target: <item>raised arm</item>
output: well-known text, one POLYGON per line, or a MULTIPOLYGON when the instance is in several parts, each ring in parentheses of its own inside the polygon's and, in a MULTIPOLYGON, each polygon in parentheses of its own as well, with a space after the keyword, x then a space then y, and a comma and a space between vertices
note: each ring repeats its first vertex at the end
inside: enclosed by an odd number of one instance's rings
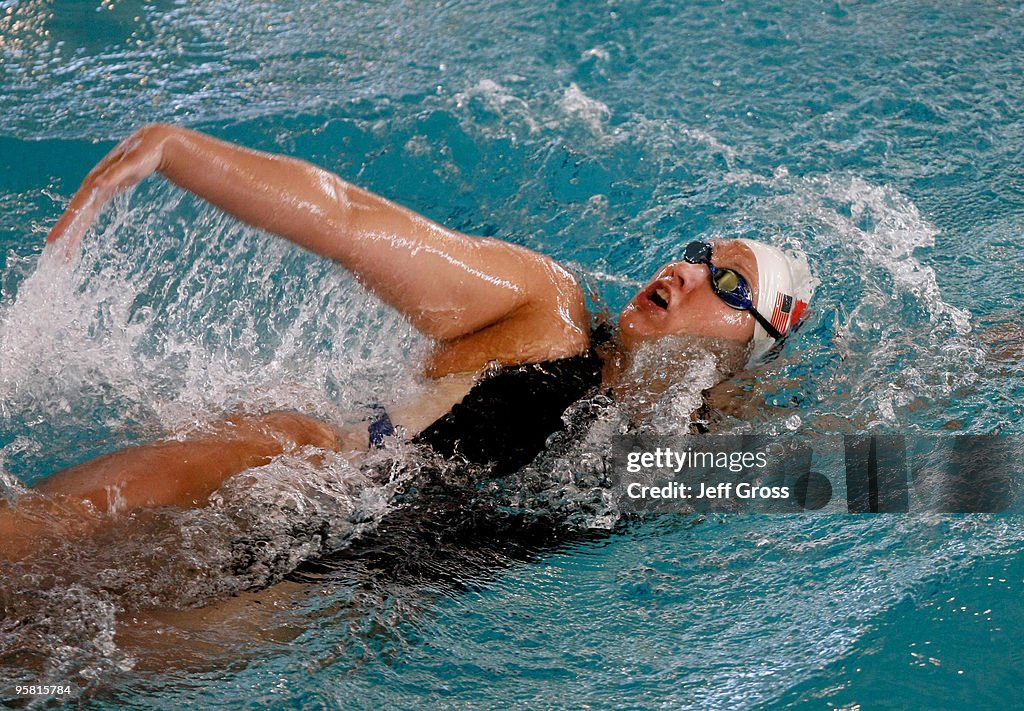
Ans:
MULTIPOLYGON (((249 224, 284 237, 312 251, 340 262, 377 296, 404 314, 420 331, 443 342, 457 341, 507 321, 518 324, 514 330, 541 340, 576 339, 566 350, 579 350, 579 329, 586 329, 582 298, 572 276, 541 254, 494 239, 471 237, 445 228, 412 211, 348 183, 332 173, 301 160, 246 149, 197 132, 166 125, 145 126, 121 143, 90 172, 46 241, 73 253, 101 208, 114 195, 155 172, 249 224)), ((561 350, 555 342, 548 351, 561 350)))

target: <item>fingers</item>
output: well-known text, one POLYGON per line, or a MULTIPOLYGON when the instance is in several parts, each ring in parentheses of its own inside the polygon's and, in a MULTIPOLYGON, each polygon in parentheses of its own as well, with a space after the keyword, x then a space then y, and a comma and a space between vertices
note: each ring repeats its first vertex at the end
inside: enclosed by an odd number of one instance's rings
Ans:
POLYGON ((89 172, 64 213, 48 234, 46 244, 61 244, 65 259, 69 259, 76 254, 81 241, 100 211, 115 194, 133 186, 158 169, 161 160, 162 142, 162 127, 147 126, 137 131, 122 141, 111 151, 89 172))
POLYGON ((66 259, 70 259, 77 251, 81 240, 91 225, 98 210, 93 194, 84 194, 80 191, 46 237, 46 245, 59 245, 66 259))

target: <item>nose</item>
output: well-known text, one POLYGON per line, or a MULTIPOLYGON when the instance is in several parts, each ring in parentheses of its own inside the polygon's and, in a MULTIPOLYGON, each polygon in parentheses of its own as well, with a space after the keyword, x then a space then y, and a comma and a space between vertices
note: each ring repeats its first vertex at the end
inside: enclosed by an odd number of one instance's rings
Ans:
POLYGON ((679 261, 667 265, 660 278, 671 278, 677 288, 686 293, 705 286, 710 286, 709 271, 707 265, 690 263, 685 261, 679 261))

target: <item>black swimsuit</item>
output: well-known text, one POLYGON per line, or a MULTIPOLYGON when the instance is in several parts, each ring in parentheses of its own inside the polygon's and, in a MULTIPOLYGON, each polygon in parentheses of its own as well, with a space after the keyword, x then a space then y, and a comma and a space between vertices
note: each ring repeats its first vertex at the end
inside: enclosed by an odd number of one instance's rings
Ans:
POLYGON ((563 414, 569 406, 597 389, 601 381, 601 362, 593 350, 581 355, 533 364, 504 367, 477 383, 460 403, 413 438, 414 442, 427 444, 444 457, 461 457, 476 464, 489 465, 499 474, 516 471, 533 460, 543 450, 549 435, 564 429, 563 414))
MULTIPOLYGON (((575 412, 567 429, 563 417, 573 404, 599 392, 602 373, 602 362, 593 348, 586 354, 534 364, 501 367, 481 378, 457 405, 411 439, 438 455, 440 461, 414 467, 412 476, 390 502, 390 511, 372 530, 363 534, 359 542, 323 554, 292 572, 292 580, 316 579, 339 568, 349 576, 354 562, 403 580, 440 577, 447 587, 504 563, 500 561, 529 555, 579 531, 544 505, 510 503, 509 492, 521 491, 518 482, 482 491, 477 486, 484 480, 515 475, 547 448, 560 449, 551 436, 558 432, 571 439, 579 424, 575 412)), ((369 430, 371 446, 382 446, 384 438, 395 431, 383 408, 376 408, 369 430)), ((591 408, 583 407, 582 418, 588 421, 591 408)), ((602 342, 592 334, 592 343, 602 342)))
MULTIPOLYGON (((437 453, 447 458, 460 459, 476 464, 489 466, 495 474, 511 473, 531 462, 543 449, 550 435, 564 429, 563 414, 569 406, 596 390, 601 382, 601 361, 592 348, 585 354, 533 364, 502 367, 475 384, 463 399, 412 439, 414 443, 428 445, 437 453)), ((395 432, 386 413, 379 409, 369 427, 370 446, 380 446, 384 436, 395 432)))

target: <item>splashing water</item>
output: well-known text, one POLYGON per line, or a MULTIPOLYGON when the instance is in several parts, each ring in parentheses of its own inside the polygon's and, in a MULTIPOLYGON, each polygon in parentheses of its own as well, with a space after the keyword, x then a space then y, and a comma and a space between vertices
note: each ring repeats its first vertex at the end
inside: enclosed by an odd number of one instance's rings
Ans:
MULTIPOLYGON (((1020 432, 1020 333, 1012 327, 1020 290, 1019 94, 1019 9, 991 3, 940 6, 891 1, 870 4, 568 3, 522 12, 471 1, 411 9, 397 2, 338 9, 331 3, 103 3, 100 9, 29 0, 4 9, 0 61, 16 80, 3 95, 5 174, 0 290, 0 487, 11 496, 61 466, 216 419, 237 409, 296 408, 339 424, 368 402, 399 400, 418 386, 407 365, 426 344, 331 265, 228 220, 170 188, 147 183, 108 211, 73 268, 39 263, 37 244, 102 145, 148 120, 182 121, 244 144, 308 158, 458 229, 503 237, 550 254, 596 282, 599 301, 614 308, 691 237, 745 236, 803 248, 821 282, 810 319, 777 359, 721 385, 744 407, 717 414, 717 432, 1020 432)), ((228 486, 210 508, 193 512, 147 512, 84 549, 58 544, 51 553, 66 569, 38 561, 2 569, 0 663, 7 678, 67 681, 170 709, 227 697, 225 702, 335 706, 358 698, 367 705, 630 705, 655 697, 676 708, 955 703, 1013 664, 1022 527, 1010 517, 673 518, 624 527, 603 483, 603 452, 631 418, 598 396, 568 415, 581 421, 544 457, 506 481, 436 483, 439 466, 407 451, 366 465, 339 457, 282 459, 228 486), (288 594, 272 626, 295 626, 288 643, 247 644, 244 632, 207 659, 209 674, 144 673, 145 659, 119 635, 154 607, 199 605, 279 579, 301 559, 325 550, 340 554, 332 565, 289 573, 316 581, 288 594), (538 517, 578 533, 601 528, 600 540, 517 557, 508 551, 538 517), (905 653, 926 640, 984 647, 959 668, 951 651, 913 688, 905 653), (956 612, 928 615, 966 588, 993 622, 954 627, 956 612), (448 503, 468 500, 501 545, 469 535, 448 503)), ((650 426, 684 418, 696 393, 667 389, 650 426)), ((1013 691, 979 697, 993 707, 1013 704, 1013 691)))
MULTIPOLYGON (((0 312, 0 342, 11 357, 0 364, 6 431, 17 433, 3 446, 31 482, 36 461, 71 462, 222 416, 233 409, 295 408, 340 423, 364 403, 407 396, 417 385, 406 354, 425 346, 396 315, 380 307, 337 267, 240 225, 166 186, 146 186, 116 201, 73 266, 42 260, 0 312), (65 441, 62 451, 42 450, 44 441, 65 441), (383 329, 397 335, 392 341, 372 337, 383 329)), ((229 482, 205 510, 138 514, 89 542, 58 545, 64 557, 90 561, 56 575, 44 564, 31 562, 9 567, 9 580, 49 578, 55 596, 26 596, 19 584, 2 591, 15 618, 30 619, 56 605, 78 610, 63 626, 23 624, 6 631, 1 649, 16 650, 30 634, 54 640, 37 651, 44 675, 59 676, 74 668, 82 678, 133 667, 138 659, 114 643, 118 610, 184 609, 278 582, 311 558, 352 550, 405 505, 400 494, 429 464, 406 451, 397 474, 384 480, 340 456, 285 457, 229 482), (90 582, 96 569, 105 570, 98 588, 90 582), (69 657, 56 653, 61 644, 76 651, 69 657)), ((793 388, 771 385, 803 379, 805 388, 826 383, 839 393, 800 411, 800 420, 842 414, 864 425, 905 423, 899 411, 915 398, 939 398, 971 382, 961 365, 980 356, 967 339, 968 316, 942 301, 932 271, 914 260, 913 249, 929 245, 935 234, 910 203, 890 189, 873 187, 859 179, 793 180, 781 172, 770 180, 777 197, 750 205, 749 225, 786 215, 782 245, 809 250, 813 261, 843 287, 825 293, 810 324, 801 363, 791 351, 759 370, 766 401, 786 406, 793 388), (894 367, 900 349, 922 341, 920 352, 904 353, 917 367, 894 367), (935 381, 935 367, 955 358, 960 371, 935 381), (837 361, 868 371, 837 368, 837 361)), ((664 351, 639 355, 633 369, 647 373, 685 366, 685 376, 659 387, 637 389, 632 405, 586 400, 566 416, 580 419, 538 463, 487 488, 488 510, 534 512, 571 531, 614 529, 620 515, 603 484, 602 469, 613 435, 638 426, 665 434, 677 431, 701 402, 701 394, 733 370, 700 344, 682 344, 669 359, 664 351)), ((731 426, 738 430, 792 428, 792 413, 763 411, 731 426)), ((656 209, 637 219, 645 226, 663 219, 656 209)), ((621 280, 596 275, 599 285, 616 286, 621 280)), ((21 484, 8 473, 5 487, 16 492, 21 484)), ((746 237, 749 228, 737 223, 727 228, 746 237)))

